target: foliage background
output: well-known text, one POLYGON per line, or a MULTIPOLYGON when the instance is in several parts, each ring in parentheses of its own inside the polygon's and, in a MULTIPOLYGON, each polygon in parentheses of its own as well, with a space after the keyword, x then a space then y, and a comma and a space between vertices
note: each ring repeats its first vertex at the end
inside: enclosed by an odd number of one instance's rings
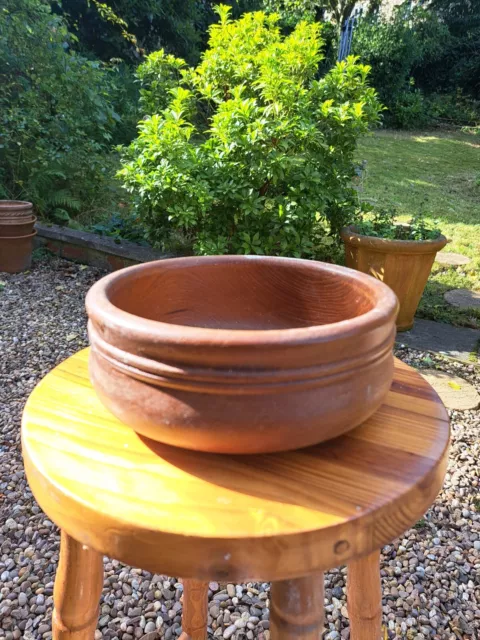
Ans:
POLYGON ((120 174, 133 197, 150 239, 154 244, 169 248, 173 238, 179 236, 199 254, 248 253, 305 257, 320 256, 353 214, 356 204, 352 181, 355 174, 354 156, 357 139, 378 121, 380 105, 367 81, 368 69, 351 58, 335 65, 322 78, 317 75, 322 56, 322 41, 318 22, 299 22, 287 36, 282 36, 278 16, 261 12, 248 13, 235 22, 230 19, 228 7, 219 6, 220 22, 211 26, 209 45, 196 68, 187 67, 184 61, 161 52, 152 54, 138 70, 142 82, 141 103, 147 115, 139 125, 139 135, 126 152, 120 174))
POLYGON ((48 3, 37 0, 4 0, 1 10, 0 61, 0 198, 33 200, 39 213, 59 221, 68 221, 72 216, 81 212, 96 212, 108 207, 118 195, 118 188, 113 179, 116 163, 111 151, 112 144, 128 141, 133 134, 137 114, 128 97, 133 85, 129 70, 120 65, 106 65, 97 60, 88 59, 72 50, 73 37, 68 31, 62 18, 53 14, 48 3))
POLYGON ((353 52, 372 67, 372 82, 388 109, 385 115, 385 123, 396 128, 416 129, 437 124, 464 125, 476 125, 480 120, 480 3, 469 0, 432 0, 432 2, 413 6, 407 1, 395 9, 392 16, 388 17, 378 11, 368 13, 359 19, 353 40, 353 52))
MULTIPOLYGON (((188 65, 196 65, 207 44, 209 26, 216 22, 216 0, 1 0, 0 11, 0 198, 29 198, 42 218, 71 225, 93 225, 116 234, 119 228, 136 240, 144 234, 128 197, 114 178, 119 166, 118 145, 128 145, 135 138, 137 122, 146 115, 160 114, 169 101, 168 93, 157 92, 154 104, 148 105, 148 88, 169 87, 150 54, 163 49, 167 55, 183 58, 188 65)), ((466 127, 480 132, 480 2, 472 0, 433 0, 412 11, 406 2, 390 20, 381 10, 382 0, 370 0, 356 31, 353 45, 362 62, 372 66, 370 79, 388 109, 382 114, 383 126, 401 128, 441 126, 466 127)), ((318 60, 317 78, 323 77, 335 64, 340 24, 355 4, 350 0, 228 0, 234 19, 249 11, 264 9, 279 12, 281 34, 289 35, 301 18, 322 24, 323 58, 318 60)))

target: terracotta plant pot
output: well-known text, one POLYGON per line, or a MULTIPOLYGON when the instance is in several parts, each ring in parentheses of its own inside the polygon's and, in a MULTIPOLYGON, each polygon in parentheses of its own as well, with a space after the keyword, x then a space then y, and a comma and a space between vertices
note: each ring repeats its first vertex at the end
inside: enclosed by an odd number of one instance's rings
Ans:
POLYGON ((368 236, 357 233, 354 226, 349 226, 342 230, 342 239, 345 245, 345 258, 347 267, 369 274, 382 281, 390 287, 398 297, 400 308, 397 320, 397 331, 406 331, 414 325, 414 316, 421 298, 437 253, 446 245, 447 240, 442 234, 436 240, 416 241, 394 240, 368 236))
POLYGON ((33 217, 33 207, 32 203, 24 201, 8 200, 0 200, 0 219, 5 218, 29 218, 33 217))
POLYGON ((390 288, 359 272, 318 262, 281 258, 242 256, 166 259, 117 271, 96 283, 86 297, 91 348, 90 371, 92 382, 101 400, 119 419, 147 438, 190 449, 223 453, 251 453, 287 450, 308 446, 339 435, 362 423, 378 408, 389 389, 393 372, 393 344, 398 303, 390 288))
POLYGON ((34 226, 37 219, 34 215, 31 219, 26 221, 22 218, 0 218, 0 237, 18 237, 32 234, 34 230, 34 226))
POLYGON ((37 232, 18 237, 0 237, 0 272, 15 273, 28 269, 31 265, 31 261, 33 245, 33 239, 37 232))

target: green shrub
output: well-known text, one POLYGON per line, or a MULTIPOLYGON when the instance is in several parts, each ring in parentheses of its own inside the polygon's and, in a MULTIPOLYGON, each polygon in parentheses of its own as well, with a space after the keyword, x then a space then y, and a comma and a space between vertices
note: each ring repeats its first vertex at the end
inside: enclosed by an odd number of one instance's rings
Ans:
POLYGON ((479 53, 480 31, 480 2, 476 0, 431 0, 428 7, 439 16, 448 33, 448 38, 443 40, 442 45, 441 55, 423 65, 418 79, 429 92, 451 93, 453 96, 459 89, 466 96, 480 101, 480 57, 479 53))
POLYGON ((385 115, 386 123, 398 127, 415 128, 439 122, 464 126, 474 126, 479 120, 478 102, 480 98, 480 56, 477 51, 480 38, 480 2, 459 0, 432 0, 412 9, 411 2, 405 2, 395 10, 391 18, 385 18, 382 14, 368 15, 360 21, 354 32, 353 53, 360 56, 361 61, 371 65, 372 69, 371 81, 388 110, 385 115))
POLYGON ((390 18, 384 18, 381 13, 366 17, 360 20, 354 32, 352 47, 353 53, 359 56, 361 61, 371 66, 371 82, 376 89, 382 102, 387 108, 385 115, 386 123, 392 126, 411 128, 418 128, 429 123, 430 117, 428 102, 424 98, 421 85, 417 84, 416 77, 419 71, 424 65, 431 64, 440 58, 444 47, 449 39, 448 29, 433 12, 417 7, 412 10, 409 2, 397 7, 390 18))
POLYGON ((458 89, 455 93, 440 94, 435 93, 428 96, 428 107, 431 118, 436 121, 447 125, 454 124, 473 128, 480 123, 480 100, 475 100, 458 89))
POLYGON ((139 124, 139 136, 123 154, 123 167, 119 174, 126 188, 133 196, 151 242, 164 248, 179 236, 199 254, 248 253, 300 256, 318 256, 333 241, 327 234, 336 234, 351 215, 355 204, 355 193, 350 185, 356 169, 353 158, 358 137, 367 132, 369 125, 377 122, 380 107, 374 90, 367 85, 368 68, 351 58, 338 64, 322 78, 315 77, 322 57, 319 24, 300 22, 287 37, 281 36, 277 16, 259 12, 247 14, 237 21, 230 21, 228 6, 219 9, 220 22, 211 27, 209 45, 199 65, 194 69, 161 53, 154 54, 139 71, 139 77, 147 81, 142 91, 142 99, 147 115, 139 124))
POLYGON ((124 104, 126 92, 125 71, 90 60, 70 51, 71 37, 62 18, 51 13, 48 2, 41 0, 4 0, 0 13, 0 85, 0 197, 32 200, 39 213, 59 222, 66 222, 78 213, 110 207, 118 196, 118 190, 113 178, 119 159, 111 152, 112 144, 130 140, 128 118, 123 120, 114 106, 124 104))
POLYGON ((278 13, 283 24, 293 27, 299 22, 304 20, 311 21, 318 20, 323 17, 323 10, 322 3, 317 0, 263 0, 263 9, 269 13, 278 13))
MULTIPOLYGON (((50 0, 54 10, 61 13, 68 22, 69 30, 78 37, 77 49, 82 52, 108 62, 112 58, 119 58, 136 63, 145 55, 162 48, 169 52, 183 57, 190 63, 196 63, 205 45, 207 28, 215 19, 213 8, 218 0, 50 0)), ((237 16, 245 12, 262 8, 262 0, 229 0, 233 12, 237 16)))
POLYGON ((159 113, 167 107, 171 99, 171 91, 177 87, 182 78, 182 73, 187 67, 185 61, 170 54, 166 54, 164 50, 162 49, 151 54, 146 58, 145 62, 138 67, 136 74, 141 85, 140 92, 140 109, 143 114, 153 115, 159 113))
POLYGON ((142 245, 146 245, 144 230, 136 215, 127 211, 116 213, 97 222, 87 228, 87 230, 97 234, 97 235, 110 237, 115 239, 115 241, 127 240, 142 245))
POLYGON ((80 51, 107 61, 114 57, 136 62, 143 52, 150 52, 161 47, 165 47, 192 60, 198 59, 201 40, 201 23, 206 10, 205 4, 193 0, 98 0, 63 0, 59 2, 50 0, 56 11, 60 12, 68 22, 69 28, 78 38, 78 47, 80 51))
POLYGON ((423 91, 416 89, 412 86, 397 94, 395 100, 391 106, 389 111, 390 115, 390 121, 394 123, 397 127, 404 129, 420 129, 427 126, 432 123, 433 114, 428 103, 425 99, 423 91))

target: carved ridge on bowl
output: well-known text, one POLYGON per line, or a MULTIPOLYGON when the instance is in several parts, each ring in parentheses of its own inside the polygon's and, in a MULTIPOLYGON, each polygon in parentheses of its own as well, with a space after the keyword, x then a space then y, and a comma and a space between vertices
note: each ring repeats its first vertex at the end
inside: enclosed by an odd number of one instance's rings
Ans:
POLYGON ((172 366, 167 363, 135 355, 117 348, 102 339, 91 323, 89 328, 92 344, 92 350, 96 356, 104 359, 119 372, 156 386, 207 393, 239 393, 247 394, 280 393, 293 386, 305 388, 322 387, 341 381, 366 370, 391 354, 396 332, 394 328, 380 346, 376 343, 370 352, 359 354, 353 357, 309 367, 296 367, 253 369, 246 367, 242 370, 234 371, 219 367, 191 367, 183 365, 172 366))

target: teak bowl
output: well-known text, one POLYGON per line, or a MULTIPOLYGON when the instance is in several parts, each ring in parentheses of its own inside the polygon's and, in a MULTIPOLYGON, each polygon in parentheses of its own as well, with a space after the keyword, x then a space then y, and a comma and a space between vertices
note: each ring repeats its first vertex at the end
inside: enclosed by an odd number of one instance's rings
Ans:
POLYGON ((391 384, 393 373, 393 346, 398 302, 393 292, 384 284, 367 275, 342 267, 298 259, 244 256, 169 259, 126 268, 105 277, 92 287, 86 298, 91 346, 90 367, 91 380, 102 402, 124 423, 151 439, 186 448, 219 453, 248 453, 271 452, 301 448, 338 436, 363 422, 379 407, 391 384))

